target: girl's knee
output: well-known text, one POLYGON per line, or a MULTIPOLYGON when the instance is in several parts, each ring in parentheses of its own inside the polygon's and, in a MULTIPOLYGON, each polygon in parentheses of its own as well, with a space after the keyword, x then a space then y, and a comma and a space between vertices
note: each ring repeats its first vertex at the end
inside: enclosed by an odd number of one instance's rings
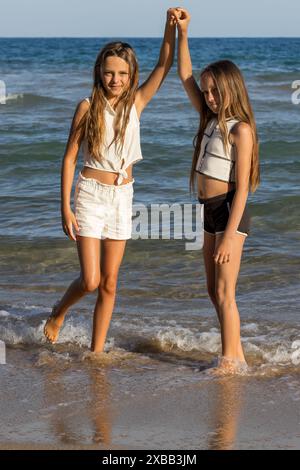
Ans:
POLYGON ((100 278, 96 277, 87 277, 85 278, 81 278, 81 286, 83 291, 87 293, 90 293, 96 290, 99 286, 100 282, 100 278))
POLYGON ((223 287, 218 287, 215 292, 215 296, 216 302, 219 307, 223 307, 225 306, 229 307, 235 303, 235 292, 230 289, 230 290, 223 287))
POLYGON ((101 294, 111 295, 115 295, 117 287, 117 276, 115 275, 105 275, 101 277, 100 287, 99 285, 99 287, 101 294))

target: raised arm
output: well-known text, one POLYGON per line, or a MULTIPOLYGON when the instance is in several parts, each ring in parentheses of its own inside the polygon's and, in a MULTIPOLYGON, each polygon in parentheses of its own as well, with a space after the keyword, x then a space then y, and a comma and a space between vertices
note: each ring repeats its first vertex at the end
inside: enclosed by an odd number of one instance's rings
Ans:
POLYGON ((168 9, 164 35, 158 62, 148 78, 138 89, 135 102, 138 114, 140 115, 143 110, 158 90, 163 82, 173 63, 176 31, 176 23, 170 9, 168 9))
POLYGON ((177 26, 178 32, 178 73, 182 81, 184 87, 187 93, 192 104, 200 114, 200 100, 201 92, 199 87, 193 75, 192 66, 188 42, 188 25, 190 21, 190 16, 187 10, 180 8, 175 8, 172 12, 176 19, 177 26))
POLYGON ((81 144, 80 133, 77 129, 79 122, 87 111, 89 106, 88 102, 85 100, 78 105, 74 115, 66 148, 62 163, 61 172, 61 208, 62 224, 63 230, 70 239, 76 241, 76 238, 73 232, 73 225, 78 229, 76 219, 71 207, 71 193, 74 176, 80 144, 81 144))

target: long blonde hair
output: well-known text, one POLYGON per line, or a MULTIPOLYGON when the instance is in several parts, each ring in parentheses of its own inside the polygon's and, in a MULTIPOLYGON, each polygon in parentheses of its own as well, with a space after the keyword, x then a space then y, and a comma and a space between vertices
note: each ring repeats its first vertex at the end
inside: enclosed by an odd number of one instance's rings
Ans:
POLYGON ((120 57, 129 65, 129 85, 115 103, 116 109, 116 115, 114 123, 114 138, 110 144, 114 143, 120 151, 124 144, 125 134, 129 119, 131 109, 134 102, 138 84, 138 63, 134 52, 132 48, 129 44, 121 42, 112 42, 103 47, 96 59, 93 74, 94 82, 91 97, 90 107, 79 123, 80 137, 87 140, 89 152, 96 160, 100 161, 102 157, 101 153, 102 145, 104 141, 105 129, 104 110, 107 103, 105 91, 102 80, 101 73, 106 58, 111 56, 120 57))
POLYGON ((201 90, 200 101, 200 123, 198 131, 194 139, 194 152, 190 177, 190 190, 194 192, 195 186, 195 170, 200 150, 201 143, 206 126, 212 118, 217 117, 225 149, 227 149, 229 144, 226 119, 236 119, 239 121, 248 123, 252 129, 253 143, 252 156, 249 183, 250 190, 254 192, 259 185, 260 179, 258 143, 258 139, 255 120, 248 94, 242 74, 238 67, 232 62, 228 60, 222 60, 210 64, 201 71, 201 77, 205 74, 210 74, 214 80, 217 89, 219 94, 220 104, 218 115, 216 116, 208 107, 205 100, 204 94, 201 90))

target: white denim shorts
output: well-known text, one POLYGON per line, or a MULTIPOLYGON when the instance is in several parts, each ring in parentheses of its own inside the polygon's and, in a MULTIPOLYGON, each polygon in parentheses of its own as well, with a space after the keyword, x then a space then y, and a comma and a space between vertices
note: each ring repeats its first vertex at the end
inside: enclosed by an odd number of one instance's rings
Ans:
POLYGON ((126 240, 131 238, 132 228, 132 214, 133 184, 134 180, 124 185, 110 185, 101 183, 95 179, 85 177, 80 173, 76 185, 74 198, 75 208, 75 215, 80 231, 76 231, 76 235, 101 239, 108 238, 118 240, 126 240))

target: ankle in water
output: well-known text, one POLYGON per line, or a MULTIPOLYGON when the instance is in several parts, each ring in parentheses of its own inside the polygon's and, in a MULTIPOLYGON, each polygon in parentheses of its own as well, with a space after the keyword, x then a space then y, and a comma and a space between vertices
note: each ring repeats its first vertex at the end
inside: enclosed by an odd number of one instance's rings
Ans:
POLYGON ((226 371, 229 373, 236 374, 243 374, 247 372, 248 370, 248 366, 246 362, 235 358, 231 358, 226 356, 219 356, 218 358, 218 362, 217 367, 226 371))

